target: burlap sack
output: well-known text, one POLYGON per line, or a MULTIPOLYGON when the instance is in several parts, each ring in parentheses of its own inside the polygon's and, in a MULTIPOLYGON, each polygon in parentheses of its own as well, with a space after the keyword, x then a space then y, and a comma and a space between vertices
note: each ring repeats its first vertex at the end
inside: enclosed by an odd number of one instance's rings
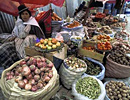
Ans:
MULTIPOLYGON (((55 67, 52 68, 53 72, 53 76, 47 85, 42 89, 35 91, 37 92, 27 91, 23 89, 21 89, 17 86, 19 85, 13 80, 15 79, 13 79, 6 81, 6 73, 12 69, 18 64, 19 64, 21 60, 19 61, 18 61, 11 66, 7 69, 3 71, 0 82, 1 88, 3 93, 6 99, 7 98, 9 100, 37 100, 45 95, 50 92, 55 85, 56 83, 57 75, 58 75, 56 70, 55 67)), ((39 56, 34 56, 37 57, 41 57, 39 56)))
POLYGON ((106 77, 119 78, 125 78, 130 77, 130 66, 122 65, 118 63, 112 61, 109 57, 109 54, 107 57, 106 66, 105 64, 106 70, 106 74, 105 72, 106 76, 106 77))

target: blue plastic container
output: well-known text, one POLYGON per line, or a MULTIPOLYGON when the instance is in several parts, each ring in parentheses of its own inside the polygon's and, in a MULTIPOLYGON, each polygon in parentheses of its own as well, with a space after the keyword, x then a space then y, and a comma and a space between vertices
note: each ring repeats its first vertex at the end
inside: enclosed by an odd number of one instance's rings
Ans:
MULTIPOLYGON (((99 79, 99 80, 103 80, 105 76, 105 67, 103 66, 104 65, 99 62, 91 58, 87 57, 83 58, 86 59, 87 59, 87 60, 92 62, 98 65, 99 65, 99 67, 103 70, 97 75, 93 77, 95 77, 99 79)), ((85 73, 84 72, 83 76, 89 75, 85 73)), ((90 76, 92 76, 91 74, 90 76)))

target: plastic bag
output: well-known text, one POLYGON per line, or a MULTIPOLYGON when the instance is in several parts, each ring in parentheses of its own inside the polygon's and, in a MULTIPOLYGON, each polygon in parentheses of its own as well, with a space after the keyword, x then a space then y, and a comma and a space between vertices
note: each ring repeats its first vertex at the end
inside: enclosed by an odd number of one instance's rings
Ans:
POLYGON ((59 41, 62 41, 60 42, 64 41, 63 36, 59 33, 57 33, 55 38, 59 41))
MULTIPOLYGON (((78 80, 77 80, 73 83, 72 88, 72 95, 74 95, 75 99, 73 100, 91 100, 93 99, 88 99, 90 98, 84 96, 84 95, 79 94, 76 89, 76 84, 78 80)), ((91 76, 84 76, 81 78, 87 77, 91 77, 97 80, 101 88, 101 92, 100 96, 96 99, 94 100, 104 100, 106 93, 106 92, 105 88, 103 84, 100 80, 95 77, 91 76)))
MULTIPOLYGON (((98 75, 94 76, 95 77, 100 80, 103 80, 105 75, 105 67, 103 66, 104 65, 99 62, 91 58, 87 57, 84 58, 98 65, 102 70, 98 75)), ((85 72, 83 76, 86 75, 87 75, 85 72)))

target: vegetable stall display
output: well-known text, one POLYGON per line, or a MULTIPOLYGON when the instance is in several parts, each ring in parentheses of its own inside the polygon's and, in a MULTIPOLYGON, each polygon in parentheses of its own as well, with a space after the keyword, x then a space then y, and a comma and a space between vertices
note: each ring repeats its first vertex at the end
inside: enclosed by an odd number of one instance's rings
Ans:
POLYGON ((128 52, 129 54, 130 50, 130 46, 128 45, 126 45, 122 43, 116 42, 118 43, 113 44, 113 48, 111 52, 107 57, 106 63, 105 68, 106 66, 106 75, 107 77, 120 78, 126 78, 130 76, 130 57, 128 56, 127 55, 128 52))
POLYGON ((13 64, 12 66, 5 70, 4 71, 2 74, 1 81, 1 85, 4 96, 9 99, 19 99, 24 98, 24 100, 32 99, 33 100, 40 99, 38 98, 42 97, 48 93, 55 85, 57 77, 57 72, 52 62, 45 58, 40 56, 36 56, 32 57, 26 57, 26 58, 19 61, 13 64))
POLYGON ((106 89, 107 94, 105 98, 107 99, 105 100, 130 100, 130 87, 125 85, 126 84, 120 81, 110 81, 108 82, 107 82, 104 84, 106 89))
POLYGON ((74 100, 104 100, 106 94, 105 87, 104 87, 102 82, 96 78, 91 76, 85 76, 75 81, 72 86, 72 95, 74 96, 74 100))

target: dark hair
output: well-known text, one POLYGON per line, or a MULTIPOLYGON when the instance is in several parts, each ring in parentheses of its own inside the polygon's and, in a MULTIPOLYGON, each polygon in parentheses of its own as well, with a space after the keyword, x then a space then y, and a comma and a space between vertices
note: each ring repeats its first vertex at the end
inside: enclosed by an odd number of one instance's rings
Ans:
POLYGON ((21 15, 24 11, 26 11, 30 14, 28 15, 31 16, 31 12, 27 9, 19 13, 20 20, 21 18, 22 20, 21 15))
POLYGON ((20 5, 18 8, 19 12, 18 11, 20 18, 20 20, 21 18, 22 20, 21 15, 24 11, 27 11, 31 17, 31 13, 29 9, 24 5, 20 5))
POLYGON ((84 1, 81 3, 84 5, 87 3, 84 1))

